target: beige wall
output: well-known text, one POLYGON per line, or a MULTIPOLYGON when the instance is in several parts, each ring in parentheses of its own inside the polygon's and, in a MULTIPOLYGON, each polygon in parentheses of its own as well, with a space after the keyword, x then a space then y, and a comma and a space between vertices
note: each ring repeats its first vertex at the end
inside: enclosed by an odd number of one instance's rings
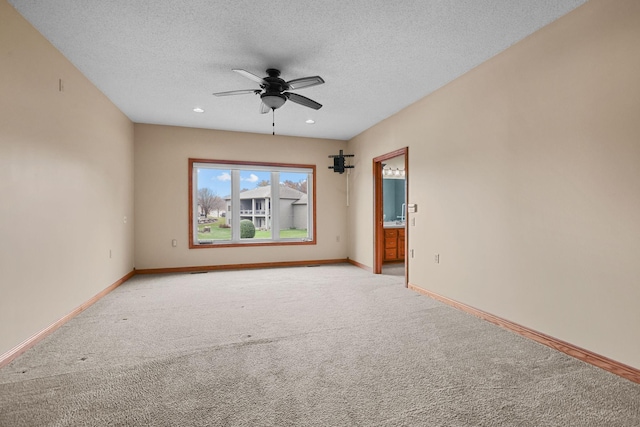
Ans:
POLYGON ((411 283, 640 369, 640 131, 640 3, 636 0, 593 0, 429 96, 351 140, 347 147, 358 158, 349 218, 352 231, 349 249, 350 257, 371 267, 373 241, 371 159, 399 147, 409 146, 409 203, 417 203, 416 225, 408 228, 409 244, 416 252, 409 266, 411 283), (440 253, 440 264, 433 263, 435 254, 440 253))
POLYGON ((4 0, 0 2, 0 356, 59 319, 131 271, 133 267, 133 124, 100 92, 4 0), (64 81, 64 91, 59 93, 59 78, 64 81))
POLYGON ((135 184, 136 226, 135 235, 136 269, 143 269, 273 262, 342 259, 347 258, 346 189, 346 176, 334 173, 327 167, 332 163, 328 156, 336 153, 347 144, 343 141, 299 138, 153 125, 135 124, 135 184), (188 246, 188 158, 257 161, 284 163, 316 164, 317 205, 317 245, 191 249, 188 246), (178 241, 177 248, 171 245, 173 238, 178 241))

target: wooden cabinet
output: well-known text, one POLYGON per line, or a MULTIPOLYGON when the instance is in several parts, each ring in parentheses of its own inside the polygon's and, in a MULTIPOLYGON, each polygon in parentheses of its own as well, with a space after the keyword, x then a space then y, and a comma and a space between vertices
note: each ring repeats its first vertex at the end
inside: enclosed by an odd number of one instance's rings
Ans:
POLYGON ((392 261, 403 260, 405 256, 405 228, 386 228, 384 231, 384 256, 383 261, 392 261))

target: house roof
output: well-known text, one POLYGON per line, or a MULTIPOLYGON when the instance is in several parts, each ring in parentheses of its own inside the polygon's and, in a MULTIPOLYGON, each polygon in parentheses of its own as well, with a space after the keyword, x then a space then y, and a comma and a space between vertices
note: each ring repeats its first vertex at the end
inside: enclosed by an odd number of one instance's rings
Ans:
POLYGON ((243 69, 263 78, 268 67, 280 69, 284 80, 320 75, 327 83, 299 90, 299 94, 324 104, 318 111, 288 101, 275 114, 276 134, 347 140, 434 91, 580 5, 587 0, 403 0, 399 2, 384 0, 271 0, 267 2, 216 0, 164 0, 142 1, 114 0, 7 0, 122 111, 134 122, 271 134, 272 114, 259 114, 260 99, 252 93, 239 96, 214 97, 211 93, 241 89, 259 89, 259 84, 231 70, 243 69), (194 113, 195 106, 204 109, 203 113, 194 113), (310 126, 304 122, 310 118, 316 122, 310 126))
MULTIPOLYGON (((271 185, 268 186, 264 186, 245 191, 240 193, 240 199, 248 199, 271 198, 271 185)), ((302 192, 286 186, 280 184, 280 199, 289 199, 298 200, 302 198, 303 196, 306 197, 306 194, 302 192)), ((230 200, 230 196, 226 196, 224 200, 230 200)))
POLYGON ((308 204, 308 196, 307 194, 303 194, 303 196, 292 204, 296 205, 304 205, 308 204))

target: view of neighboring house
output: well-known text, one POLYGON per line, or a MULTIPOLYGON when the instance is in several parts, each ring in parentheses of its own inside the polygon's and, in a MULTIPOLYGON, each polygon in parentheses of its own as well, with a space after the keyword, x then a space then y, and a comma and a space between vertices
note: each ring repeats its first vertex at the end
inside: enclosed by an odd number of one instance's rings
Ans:
POLYGON ((214 209, 212 209, 205 217, 205 211, 202 206, 199 203, 197 206, 197 211, 199 222, 203 222, 209 218, 217 218, 224 217, 226 214, 224 210, 214 209))
MULTIPOLYGON (((252 221, 256 228, 265 229, 271 229, 272 214, 273 208, 271 202, 271 185, 254 188, 256 189, 247 190, 240 193, 240 219, 248 219, 252 221)), ((280 229, 288 229, 292 228, 301 229, 308 229, 308 201, 307 194, 292 188, 280 184, 279 193, 280 202, 279 211, 279 215, 280 229)), ((230 196, 225 197, 227 205, 226 210, 227 214, 227 223, 231 225, 231 201, 230 196)))

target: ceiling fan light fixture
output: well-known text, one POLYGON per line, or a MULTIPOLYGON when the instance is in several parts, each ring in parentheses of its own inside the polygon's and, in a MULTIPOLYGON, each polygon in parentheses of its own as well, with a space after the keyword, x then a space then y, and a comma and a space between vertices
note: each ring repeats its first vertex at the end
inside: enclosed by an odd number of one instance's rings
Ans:
POLYGON ((261 95, 262 102, 270 108, 274 110, 280 108, 286 101, 286 97, 283 95, 275 93, 266 93, 261 95))
POLYGON ((309 124, 313 124, 316 122, 312 119, 308 119, 304 122, 306 123, 309 124))

